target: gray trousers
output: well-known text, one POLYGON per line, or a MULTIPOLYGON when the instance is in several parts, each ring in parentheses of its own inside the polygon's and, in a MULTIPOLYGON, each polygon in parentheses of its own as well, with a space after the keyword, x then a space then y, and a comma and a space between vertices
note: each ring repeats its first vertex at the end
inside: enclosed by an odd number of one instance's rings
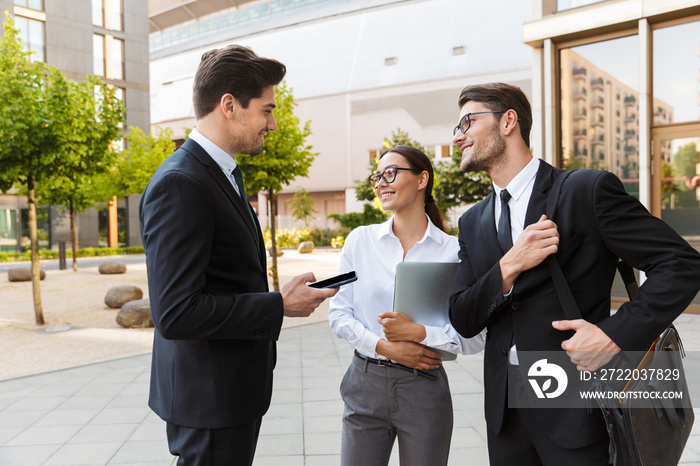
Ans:
POLYGON ((435 381, 398 368, 386 368, 354 357, 343 379, 340 389, 344 404, 341 455, 341 466, 379 466, 388 464, 394 440, 398 435, 400 464, 404 466, 434 466, 447 465, 453 425, 452 401, 446 374, 443 367, 427 372, 435 376, 435 381))

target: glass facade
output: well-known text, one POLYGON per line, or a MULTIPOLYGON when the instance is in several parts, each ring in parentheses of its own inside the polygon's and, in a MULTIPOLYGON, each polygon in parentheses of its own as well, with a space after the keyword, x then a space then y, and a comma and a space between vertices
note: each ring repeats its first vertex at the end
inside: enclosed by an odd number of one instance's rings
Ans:
MULTIPOLYGON (((552 40, 558 54, 557 69, 548 70, 559 106, 559 126, 544 132, 553 149, 548 154, 554 163, 567 168, 590 167, 612 171, 622 180, 628 192, 638 197, 653 214, 663 220, 698 250, 700 243, 700 16, 684 15, 661 2, 650 1, 634 23, 627 18, 608 19, 606 32, 591 32, 597 8, 592 1, 558 0, 558 11, 591 4, 580 17, 573 11, 565 15, 550 15, 546 11, 540 22, 567 26, 558 29, 558 36, 530 34, 542 41, 552 40)), ((625 299, 624 288, 615 286, 611 295, 625 299)), ((693 301, 694 311, 700 311, 700 294, 693 301)), ((546 53, 547 43, 540 42, 541 49, 546 53)), ((600 13, 614 11, 601 6, 600 13)), ((540 103, 540 111, 547 104, 544 98, 540 103)), ((700 12, 698 4, 693 11, 700 12)))
MULTIPOLYGON (((119 199, 117 205, 117 223, 118 247, 123 247, 127 246, 126 240, 127 222, 127 211, 125 199, 119 199)), ((99 247, 109 247, 109 208, 106 207, 99 210, 98 215, 99 235, 98 237, 99 247)))
MULTIPOLYGON (((50 249, 50 231, 49 226, 50 222, 49 207, 36 207, 37 222, 38 244, 39 249, 50 249)), ((30 244, 29 211, 26 207, 21 210, 21 235, 20 244, 23 251, 29 249, 30 244)))
POLYGON ((302 11, 311 8, 315 8, 327 4, 349 2, 349 0, 269 0, 269 1, 256 2, 253 6, 239 8, 223 12, 215 16, 200 20, 195 23, 175 28, 159 33, 150 34, 149 47, 151 52, 165 48, 176 44, 185 42, 193 38, 250 24, 261 20, 302 11))
POLYGON ((671 106, 672 115, 666 115, 667 109, 662 107, 653 107, 653 125, 683 122, 700 120, 700 21, 687 23, 653 30, 653 95, 671 106))
POLYGON ((700 242, 700 136, 695 137, 661 140, 661 146, 669 148, 667 156, 662 160, 661 188, 662 198, 661 218, 672 227, 687 240, 691 242, 700 242))
POLYGON ((557 11, 563 11, 578 7, 601 2, 607 0, 557 0, 557 11))
MULTIPOLYGON (((560 49, 561 141, 561 166, 565 168, 595 168, 611 171, 621 178, 628 192, 639 197, 639 126, 638 37, 634 35, 611 40, 567 48, 560 49)), ((671 114, 671 109, 666 103, 659 101, 658 106, 671 114)))
POLYGON ((17 233, 17 209, 0 209, 0 252, 17 252, 17 246, 18 242, 17 233))

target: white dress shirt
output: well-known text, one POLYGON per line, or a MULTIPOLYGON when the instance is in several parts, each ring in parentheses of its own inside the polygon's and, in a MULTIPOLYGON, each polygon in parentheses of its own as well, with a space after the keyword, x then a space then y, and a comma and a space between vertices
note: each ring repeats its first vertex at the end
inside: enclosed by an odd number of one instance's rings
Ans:
MULTIPOLYGON (((505 188, 502 188, 493 183, 496 199, 500 199, 500 192, 506 188, 511 197, 508 204, 510 211, 511 234, 514 245, 525 227, 525 220, 527 209, 540 163, 540 158, 533 157, 531 161, 517 174, 505 188)), ((509 362, 513 365, 518 365, 517 352, 515 343, 511 348, 509 354, 509 362)), ((497 231, 501 210, 501 202, 495 201, 495 221, 497 231)), ((512 293, 512 287, 508 294, 512 293)))
MULTIPOLYGON (((422 239, 409 250, 403 259, 404 251, 399 239, 393 234, 393 217, 384 223, 358 227, 349 234, 344 244, 338 273, 345 273, 355 269, 359 279, 351 284, 341 286, 339 291, 329 302, 329 323, 336 336, 346 339, 352 347, 362 354, 374 358, 384 358, 375 352, 378 341, 386 338, 377 317, 380 313, 393 311, 393 302, 396 268, 397 264, 403 261, 410 262, 458 262, 458 239, 439 230, 428 218, 428 226, 422 239)), ((426 337, 421 344, 455 353, 469 354, 481 351, 484 346, 484 333, 469 339, 462 338, 450 324, 443 327, 426 326, 426 337)))
POLYGON ((233 176, 233 172, 237 166, 237 161, 226 152, 215 144, 194 128, 189 134, 189 138, 196 142, 208 153, 221 169, 229 180, 238 195, 241 195, 237 184, 233 176))

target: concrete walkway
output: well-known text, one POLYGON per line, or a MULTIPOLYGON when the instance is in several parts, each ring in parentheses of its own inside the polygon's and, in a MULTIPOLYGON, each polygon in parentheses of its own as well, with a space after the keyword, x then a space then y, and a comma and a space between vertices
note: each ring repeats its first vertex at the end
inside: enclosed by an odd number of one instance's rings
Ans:
MULTIPOLYGON (((167 449, 164 423, 146 407, 150 372, 150 354, 137 356, 0 382, 0 466, 58 465, 171 465, 175 462, 167 449)), ((279 356, 275 376, 272 405, 264 420, 254 465, 281 465, 290 466, 339 464, 341 417, 343 405, 339 395, 339 385, 352 354, 345 341, 336 339, 325 322, 284 329, 279 340, 279 356)), ((455 410, 455 426, 450 464, 487 465, 487 458, 482 404, 483 394, 481 374, 482 355, 476 355, 446 363, 453 394, 455 410)), ((393 455, 392 464, 398 465, 397 455, 393 455)))
MULTIPOLYGON (((62 465, 174 465, 176 460, 168 453, 164 423, 146 407, 150 373, 150 353, 25 377, 0 381, 0 466, 62 465)), ((342 403, 339 394, 339 384, 353 354, 345 341, 337 339, 324 321, 283 328, 278 345, 278 364, 275 371, 274 390, 271 408, 264 419, 255 462, 255 466, 322 466, 339 464, 342 403)), ((445 363, 454 400, 455 422, 449 465, 487 466, 486 429, 483 413, 482 354, 460 357, 455 361, 445 363)), ((676 322, 688 354, 685 365, 695 404, 700 407, 700 316, 682 315, 676 322)), ((683 455, 682 464, 700 464, 700 419, 683 455)), ((394 453, 390 465, 398 465, 398 455, 394 453)))

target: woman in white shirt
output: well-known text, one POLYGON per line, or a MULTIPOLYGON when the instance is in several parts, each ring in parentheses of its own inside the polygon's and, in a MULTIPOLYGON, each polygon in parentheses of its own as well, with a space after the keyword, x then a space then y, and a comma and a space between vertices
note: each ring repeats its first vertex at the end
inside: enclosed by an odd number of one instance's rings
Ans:
POLYGON ((458 239, 447 234, 443 217, 432 196, 434 175, 430 159, 420 150, 407 146, 396 146, 381 155, 377 171, 369 179, 385 211, 393 211, 394 215, 386 223, 360 227, 351 232, 346 239, 341 258, 339 272, 357 271, 358 281, 343 286, 330 302, 329 323, 336 335, 347 340, 356 352, 340 386, 344 403, 341 461, 342 466, 387 465, 394 441, 398 435, 401 465, 447 465, 453 422, 452 401, 440 354, 430 350, 427 346, 455 353, 470 354, 483 350, 483 334, 468 340, 462 338, 451 325, 436 327, 418 325, 402 314, 392 312, 396 265, 402 261, 421 262, 458 262, 458 239))

